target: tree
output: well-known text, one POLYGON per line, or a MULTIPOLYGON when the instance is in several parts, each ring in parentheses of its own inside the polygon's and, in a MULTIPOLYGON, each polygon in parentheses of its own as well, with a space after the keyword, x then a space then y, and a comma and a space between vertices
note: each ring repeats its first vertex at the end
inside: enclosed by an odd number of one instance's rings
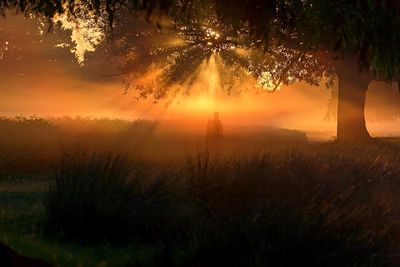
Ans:
MULTIPOLYGON (((340 142, 370 141, 370 136, 366 128, 364 112, 365 100, 368 85, 374 78, 391 82, 400 77, 400 31, 400 2, 393 0, 339 0, 335 1, 325 0, 208 0, 204 1, 196 0, 112 0, 91 0, 85 2, 85 8, 97 14, 107 16, 111 27, 118 16, 118 10, 127 8, 142 12, 149 18, 153 14, 166 14, 173 18, 176 24, 199 25, 207 18, 216 19, 229 37, 241 41, 234 44, 248 48, 252 45, 262 46, 269 58, 281 58, 275 62, 286 63, 274 71, 269 71, 267 78, 271 78, 275 85, 301 80, 313 83, 334 69, 339 77, 337 137, 340 142)), ((50 17, 57 13, 68 12, 72 18, 83 5, 80 1, 65 0, 61 1, 20 1, 1 0, 0 9, 15 8, 25 13, 34 12, 50 17)), ((227 56, 225 61, 234 63, 246 68, 253 67, 256 56, 242 64, 242 60, 227 56)), ((252 70, 255 75, 265 75, 266 66, 260 63, 272 62, 267 60, 262 60, 255 66, 262 66, 252 70)), ((230 42, 213 42, 211 46, 215 49, 230 42)), ((199 40, 194 40, 194 44, 199 47, 199 40)), ((188 27, 192 30, 200 27, 188 27)))
POLYGON ((322 76, 330 76, 329 68, 320 64, 315 56, 278 45, 267 51, 260 49, 260 43, 250 37, 246 27, 236 29, 220 23, 217 18, 209 14, 203 18, 189 21, 183 21, 178 18, 174 18, 170 27, 163 27, 161 33, 155 33, 152 27, 133 17, 120 12, 118 22, 115 22, 112 30, 113 38, 98 47, 97 52, 101 54, 107 54, 107 59, 124 59, 119 72, 107 76, 122 76, 127 89, 132 88, 143 98, 150 96, 157 100, 176 94, 176 88, 184 84, 184 93, 195 83, 202 65, 214 65, 213 71, 220 77, 222 89, 229 93, 237 90, 238 81, 240 77, 253 76, 261 92, 274 92, 282 84, 289 84, 297 81, 304 80, 311 84, 317 84, 322 76), (143 83, 143 77, 152 76, 161 69, 161 74, 143 83), (195 23, 198 20, 202 23, 195 23))
POLYGON ((275 41, 297 50, 309 53, 318 53, 321 63, 332 64, 339 78, 337 135, 338 141, 369 141, 370 137, 365 124, 364 110, 366 93, 370 82, 374 79, 384 80, 389 82, 399 77, 399 47, 400 36, 396 30, 400 25, 400 5, 399 1, 359 0, 348 1, 342 0, 337 1, 321 0, 287 1, 268 1, 273 8, 265 10, 259 7, 265 6, 265 1, 246 1, 243 8, 246 12, 235 11, 234 1, 230 0, 224 1, 216 1, 223 18, 225 16, 227 21, 234 20, 235 15, 240 20, 249 22, 255 35, 263 38, 264 43, 268 44, 275 41), (233 10, 223 11, 223 6, 232 8, 233 10), (262 14, 270 14, 263 19, 262 14))
POLYGON ((399 3, 395 1, 304 1, 297 7, 292 9, 296 22, 290 26, 289 35, 294 35, 296 38, 284 38, 290 46, 295 39, 295 45, 301 50, 325 52, 321 60, 327 59, 331 61, 339 77, 338 110, 337 136, 339 141, 368 141, 370 137, 365 125, 364 109, 366 93, 370 82, 374 79, 389 81, 397 79, 399 70, 399 35, 395 30, 399 25, 399 3))

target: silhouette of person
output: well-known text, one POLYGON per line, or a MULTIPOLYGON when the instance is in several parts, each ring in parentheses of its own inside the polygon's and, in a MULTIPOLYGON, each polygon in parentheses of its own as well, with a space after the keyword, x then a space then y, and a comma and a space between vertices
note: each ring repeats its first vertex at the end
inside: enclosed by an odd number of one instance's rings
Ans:
POLYGON ((219 113, 214 111, 213 118, 208 120, 207 129, 207 133, 206 140, 208 145, 214 145, 219 142, 222 138, 223 134, 223 127, 222 123, 219 119, 219 113))

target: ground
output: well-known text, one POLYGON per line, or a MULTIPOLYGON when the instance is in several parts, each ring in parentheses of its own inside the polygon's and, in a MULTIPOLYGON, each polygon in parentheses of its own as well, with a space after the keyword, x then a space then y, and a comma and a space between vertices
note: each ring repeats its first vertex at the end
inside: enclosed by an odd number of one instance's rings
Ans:
MULTIPOLYGON (((243 146, 223 151, 188 150, 189 145, 171 152, 171 159, 167 159, 167 152, 182 139, 169 135, 147 141, 147 148, 140 150, 139 156, 152 174, 160 173, 179 183, 168 183, 168 192, 154 196, 151 190, 156 191, 163 187, 154 186, 142 194, 153 202, 146 211, 162 220, 166 226, 160 227, 158 223, 142 231, 139 224, 135 226, 143 235, 142 239, 129 242, 118 240, 90 240, 90 237, 73 235, 66 230, 62 235, 48 231, 49 220, 45 205, 50 184, 54 181, 54 173, 61 170, 58 162, 68 153, 97 153, 105 149, 109 152, 118 154, 121 150, 120 144, 129 144, 130 152, 142 142, 153 125, 141 122, 141 127, 129 125, 122 127, 110 126, 113 122, 96 122, 96 127, 89 128, 90 121, 82 123, 88 128, 55 126, 48 121, 2 121, 0 139, 1 150, 0 203, 0 240, 23 255, 42 259, 56 266, 160 266, 162 262, 168 260, 172 265, 185 266, 218 266, 216 263, 234 261, 237 253, 250 266, 264 266, 266 262, 279 263, 272 266, 291 266, 292 262, 285 262, 285 255, 276 256, 276 251, 302 258, 310 266, 321 264, 330 257, 343 260, 335 263, 339 266, 395 266, 398 238, 400 195, 398 191, 400 166, 398 156, 400 152, 399 139, 376 139, 375 144, 347 146, 333 143, 314 143, 305 141, 297 135, 293 137, 295 141, 275 144, 260 143, 259 147, 246 150, 243 146), (156 199, 161 195, 162 199, 173 204, 165 215, 156 199), (156 148, 161 148, 168 151, 155 155, 156 148), (155 230, 160 231, 154 242, 152 234, 155 230), (271 255, 270 259, 264 259, 263 255, 271 255), (129 136, 134 136, 133 140, 125 139, 129 136), (188 233, 180 232, 187 227, 188 233)), ((81 227, 93 227, 84 220, 81 227)), ((133 153, 130 157, 137 160, 138 154, 133 153)), ((133 215, 135 220, 143 215, 133 215)), ((127 235, 132 231, 125 228, 127 235)), ((86 166, 85 161, 77 161, 86 166)), ((151 225, 152 217, 147 222, 151 225)), ((134 212, 141 211, 135 207, 134 212)))

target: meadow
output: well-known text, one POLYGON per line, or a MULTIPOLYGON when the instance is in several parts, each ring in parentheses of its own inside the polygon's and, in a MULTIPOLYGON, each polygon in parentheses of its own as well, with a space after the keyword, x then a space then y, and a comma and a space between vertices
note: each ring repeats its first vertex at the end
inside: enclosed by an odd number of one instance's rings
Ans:
POLYGON ((343 145, 333 142, 308 142, 303 133, 281 129, 266 129, 256 132, 226 135, 218 148, 205 146, 203 134, 159 129, 159 122, 139 120, 131 122, 107 119, 18 117, 0 119, 0 240, 22 254, 42 259, 56 266, 398 266, 400 259, 398 244, 400 239, 400 146, 396 139, 377 139, 369 145, 343 145))

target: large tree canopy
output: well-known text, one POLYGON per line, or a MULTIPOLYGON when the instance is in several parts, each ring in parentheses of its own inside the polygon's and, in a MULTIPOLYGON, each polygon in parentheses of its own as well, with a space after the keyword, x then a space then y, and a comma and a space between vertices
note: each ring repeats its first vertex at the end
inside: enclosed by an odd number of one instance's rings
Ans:
POLYGON ((183 20, 189 20, 194 23, 199 23, 211 14, 233 29, 232 33, 238 33, 243 26, 247 27, 255 39, 260 39, 265 46, 281 43, 287 47, 299 49, 306 51, 333 51, 338 52, 338 56, 349 53, 359 56, 361 67, 373 70, 380 79, 391 80, 399 77, 400 53, 398 47, 400 43, 400 2, 395 0, 339 0, 335 1, 323 0, 246 0, 242 1, 226 0, 100 0, 77 1, 73 0, 47 1, 14 0, 0 0, 0 9, 3 14, 6 9, 16 9, 25 13, 39 13, 49 18, 57 14, 67 12, 72 16, 79 14, 83 1, 85 10, 99 14, 106 15, 111 23, 115 20, 117 11, 122 7, 129 8, 136 11, 143 11, 148 17, 152 14, 161 12, 183 20))
POLYGON ((120 68, 120 75, 124 77, 127 87, 133 87, 143 97, 152 96, 158 99, 163 98, 170 93, 174 93, 174 85, 185 85, 186 89, 190 89, 190 85, 195 82, 202 65, 213 65, 214 71, 220 79, 222 88, 229 93, 236 89, 237 81, 246 76, 253 76, 263 91, 276 91, 281 84, 288 84, 302 80, 306 81, 311 84, 318 84, 322 76, 331 76, 330 68, 320 64, 316 56, 281 45, 277 45, 267 51, 260 49, 260 41, 250 37, 245 27, 238 29, 233 33, 233 28, 220 23, 215 17, 209 16, 203 19, 201 23, 175 20, 171 23, 170 27, 164 29, 159 33, 154 33, 151 27, 143 27, 143 23, 130 16, 120 13, 118 21, 113 25, 113 37, 111 42, 104 42, 98 49, 104 53, 108 53, 110 58, 116 57, 125 59, 120 68), (162 70, 159 75, 146 84, 142 82, 144 77, 150 72, 154 74, 158 70, 162 70))

